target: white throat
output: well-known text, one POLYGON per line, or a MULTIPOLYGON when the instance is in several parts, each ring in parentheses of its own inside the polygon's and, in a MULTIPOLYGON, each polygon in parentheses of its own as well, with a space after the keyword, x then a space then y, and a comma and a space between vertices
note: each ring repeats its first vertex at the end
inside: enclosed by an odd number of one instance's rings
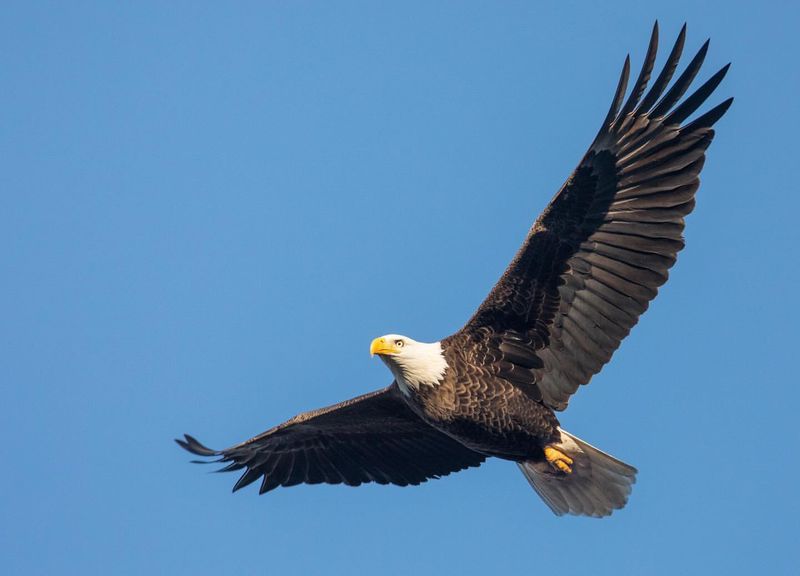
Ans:
POLYGON ((388 356, 382 358, 394 375, 398 383, 403 391, 418 390, 421 385, 435 386, 439 385, 448 367, 440 342, 428 343, 415 342, 408 344, 400 354, 388 356))

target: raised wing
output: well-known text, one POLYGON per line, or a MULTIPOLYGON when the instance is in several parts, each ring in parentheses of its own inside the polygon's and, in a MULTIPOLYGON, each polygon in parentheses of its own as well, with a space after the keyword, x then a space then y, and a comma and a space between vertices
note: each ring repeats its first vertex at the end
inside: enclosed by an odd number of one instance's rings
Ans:
POLYGON ((482 463, 486 457, 471 450, 425 423, 411 411, 401 397, 398 387, 394 385, 326 408, 301 414, 241 444, 219 451, 209 449, 190 436, 175 441, 191 453, 205 457, 219 457, 211 462, 230 462, 219 471, 246 470, 234 486, 234 492, 262 477, 260 494, 281 486, 324 483, 356 486, 366 482, 376 482, 380 484, 413 485, 482 463))
POLYGON ((536 222, 506 272, 459 335, 483 345, 491 358, 505 367, 505 371, 556 410, 565 408, 571 395, 601 369, 653 299, 683 246, 684 217, 692 211, 706 150, 715 136, 711 126, 728 110, 732 97, 689 123, 683 124, 719 85, 729 66, 723 67, 690 96, 680 101, 702 65, 708 46, 707 41, 673 85, 665 92, 680 59, 685 39, 684 25, 661 73, 643 99, 656 56, 659 30, 656 22, 643 67, 623 106, 629 73, 627 57, 611 108, 601 129, 584 158, 536 222))

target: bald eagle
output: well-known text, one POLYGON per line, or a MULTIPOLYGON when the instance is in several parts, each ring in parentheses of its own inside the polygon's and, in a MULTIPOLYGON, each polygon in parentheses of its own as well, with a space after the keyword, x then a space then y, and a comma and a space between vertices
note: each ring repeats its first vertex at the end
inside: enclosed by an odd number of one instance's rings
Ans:
POLYGON ((471 467, 493 457, 516 462, 530 484, 554 513, 602 517, 626 505, 637 470, 560 428, 556 412, 565 409, 572 394, 602 369, 654 297, 683 246, 684 217, 692 211, 707 148, 715 135, 712 127, 730 107, 732 97, 687 123, 723 79, 730 65, 723 67, 687 98, 683 97, 701 67, 708 48, 708 40, 668 89, 684 47, 686 27, 682 28, 660 74, 645 95, 657 53, 659 25, 655 24, 641 71, 625 100, 631 61, 626 58, 612 103, 601 129, 577 167, 532 226, 515 257, 483 303, 460 331, 434 343, 418 342, 405 336, 390 334, 372 340, 369 352, 380 357, 395 377, 390 386, 325 408, 303 413, 251 439, 224 450, 211 450, 187 434, 177 444, 196 455, 227 463, 223 471, 244 470, 233 491, 261 479, 260 492, 303 483, 414 485, 471 467))

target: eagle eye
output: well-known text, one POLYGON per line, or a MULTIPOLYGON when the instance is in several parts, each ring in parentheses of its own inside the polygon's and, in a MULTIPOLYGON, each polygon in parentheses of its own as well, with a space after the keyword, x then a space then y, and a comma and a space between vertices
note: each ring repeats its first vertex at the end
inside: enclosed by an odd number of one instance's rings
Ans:
POLYGON ((402 340, 396 340, 395 342, 395 346, 398 348, 402 348, 404 345, 404 341, 402 340))

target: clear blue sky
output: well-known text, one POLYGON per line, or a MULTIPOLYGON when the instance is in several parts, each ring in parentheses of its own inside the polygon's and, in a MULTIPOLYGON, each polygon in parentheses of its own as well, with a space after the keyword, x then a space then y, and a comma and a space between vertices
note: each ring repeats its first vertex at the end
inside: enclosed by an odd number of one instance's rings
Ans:
POLYGON ((674 1, 649 10, 640 2, 299 2, 4 3, 0 25, 0 552, 3 574, 415 574, 790 574, 800 565, 797 339, 800 268, 798 264, 798 8, 792 3, 674 1), (609 519, 554 518, 513 465, 499 461, 416 488, 301 486, 257 497, 255 488, 230 495, 235 475, 209 475, 171 441, 185 431, 218 448, 232 444, 304 410, 322 406, 386 385, 391 375, 367 350, 371 338, 391 331, 433 341, 459 328, 495 282, 534 219, 583 154, 606 112, 626 52, 638 70, 654 19, 662 23, 662 57, 684 20, 689 22, 687 52, 713 38, 703 79, 731 60, 731 71, 711 102, 737 97, 710 150, 696 209, 687 222, 687 247, 659 297, 605 370, 580 392, 562 418, 565 427, 641 469, 629 506, 609 519))

